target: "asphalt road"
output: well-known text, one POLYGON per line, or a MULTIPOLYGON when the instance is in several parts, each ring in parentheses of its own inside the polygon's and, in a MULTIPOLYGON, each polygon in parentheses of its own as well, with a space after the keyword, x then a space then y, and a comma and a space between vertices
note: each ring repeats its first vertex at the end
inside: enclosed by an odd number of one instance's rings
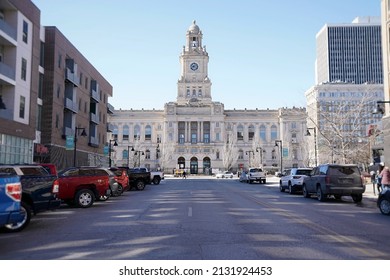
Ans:
POLYGON ((89 209, 72 208, 64 205, 56 211, 40 213, 32 219, 30 225, 20 233, 8 234, 4 233, 0 234, 0 259, 7 260, 65 260, 69 259, 112 260, 142 259, 151 260, 288 260, 330 260, 353 260, 390 259, 390 218, 381 214, 375 204, 375 199, 364 197, 362 203, 356 204, 349 198, 319 202, 314 198, 306 199, 299 195, 293 195, 279 192, 277 183, 257 184, 240 183, 237 179, 167 179, 159 185, 148 185, 144 191, 130 191, 119 197, 96 203, 89 209))

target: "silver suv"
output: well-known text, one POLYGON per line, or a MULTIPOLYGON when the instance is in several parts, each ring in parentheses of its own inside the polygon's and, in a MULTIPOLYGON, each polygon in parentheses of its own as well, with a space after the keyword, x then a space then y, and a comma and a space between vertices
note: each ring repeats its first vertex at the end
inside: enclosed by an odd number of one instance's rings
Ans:
POLYGON ((365 191, 365 186, 359 169, 357 165, 349 164, 324 164, 314 168, 310 175, 304 179, 303 188, 303 196, 307 198, 312 194, 316 194, 319 201, 325 201, 328 197, 332 195, 337 199, 339 199, 343 196, 351 196, 354 202, 360 202, 362 199, 362 195, 365 191))
POLYGON ((287 189, 288 189, 290 194, 292 194, 299 191, 302 191, 302 187, 304 180, 306 176, 310 175, 312 168, 293 168, 291 169, 285 170, 285 171, 280 179, 279 184, 279 188, 281 192, 284 192, 286 188, 287 189))

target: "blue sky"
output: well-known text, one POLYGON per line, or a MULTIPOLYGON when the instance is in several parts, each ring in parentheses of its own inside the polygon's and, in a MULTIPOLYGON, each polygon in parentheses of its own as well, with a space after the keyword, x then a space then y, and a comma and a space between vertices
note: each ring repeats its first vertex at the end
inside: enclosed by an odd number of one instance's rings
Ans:
POLYGON ((100 1, 96 0, 32 0, 41 11, 41 24, 47 26, 56 26, 113 86, 113 97, 108 100, 117 109, 163 109, 166 102, 176 101, 177 91, 177 81, 180 76, 179 56, 186 39, 186 31, 194 19, 203 33, 203 45, 206 45, 209 56, 209 77, 212 83, 211 93, 213 100, 223 102, 226 109, 256 109, 276 109, 282 107, 306 107, 304 92, 314 85, 315 39, 317 32, 327 23, 350 23, 357 16, 380 16, 380 0, 281 0, 277 1, 261 0, 197 0, 193 1, 165 0, 151 0, 147 1, 123 0, 100 1))

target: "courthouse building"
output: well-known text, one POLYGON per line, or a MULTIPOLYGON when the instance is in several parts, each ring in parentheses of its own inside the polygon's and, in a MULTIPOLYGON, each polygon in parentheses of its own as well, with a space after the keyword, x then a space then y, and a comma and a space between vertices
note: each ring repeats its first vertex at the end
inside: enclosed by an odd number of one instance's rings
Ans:
POLYGON ((225 109, 224 104, 218 101, 213 101, 211 88, 212 84, 208 71, 209 55, 202 43, 203 34, 195 20, 186 33, 186 43, 180 55, 181 70, 180 77, 177 83, 177 92, 176 101, 167 102, 162 110, 122 110, 114 110, 113 114, 109 115, 109 121, 113 128, 112 140, 117 140, 109 143, 110 158, 114 166, 144 166, 150 169, 161 169, 169 173, 175 170, 185 170, 192 174, 209 174, 218 170, 231 170, 235 172, 246 169, 250 166, 262 166, 271 172, 294 166, 304 166, 307 154, 304 150, 306 137, 306 112, 305 108, 255 109, 225 109))

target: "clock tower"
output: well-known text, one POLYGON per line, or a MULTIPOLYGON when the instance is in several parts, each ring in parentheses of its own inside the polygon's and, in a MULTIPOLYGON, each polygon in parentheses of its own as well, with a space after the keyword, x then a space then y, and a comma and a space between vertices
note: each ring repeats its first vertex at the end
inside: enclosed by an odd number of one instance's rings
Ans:
POLYGON ((181 68, 181 75, 178 84, 178 88, 177 103, 180 105, 191 104, 195 104, 199 105, 204 104, 212 104, 211 93, 211 82, 208 77, 208 66, 209 58, 205 46, 202 46, 202 39, 203 35, 195 20, 186 32, 186 44, 183 48, 180 58, 181 68))

